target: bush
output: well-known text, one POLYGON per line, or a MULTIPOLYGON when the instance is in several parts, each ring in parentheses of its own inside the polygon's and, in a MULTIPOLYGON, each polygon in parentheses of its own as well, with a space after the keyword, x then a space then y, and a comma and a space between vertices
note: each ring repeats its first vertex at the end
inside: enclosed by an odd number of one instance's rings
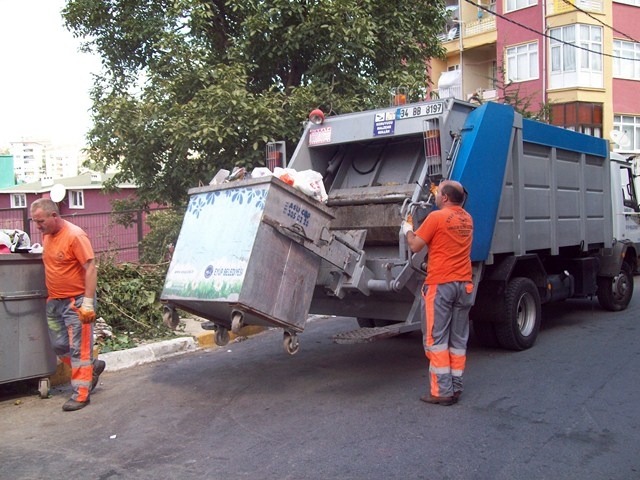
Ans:
POLYGON ((114 350, 133 347, 144 340, 168 338, 173 336, 173 332, 162 323, 162 305, 159 301, 168 265, 164 264, 150 265, 116 264, 108 260, 102 260, 98 266, 97 313, 112 329, 113 337, 104 340, 102 351, 114 350))
MULTIPOLYGON (((170 256, 179 234, 185 210, 168 209, 150 213, 146 219, 151 229, 142 242, 143 252, 140 265, 127 263, 118 264, 111 255, 101 256, 98 267, 98 284, 97 288, 98 314, 111 329, 112 336, 101 338, 99 343, 103 352, 134 347, 145 340, 169 338, 174 336, 173 331, 164 325, 162 316, 163 308, 160 299, 169 264, 170 256)), ((127 220, 123 217, 119 221, 124 224, 127 220)))
POLYGON ((177 240, 185 213, 184 209, 169 209, 152 212, 148 215, 146 221, 151 230, 144 238, 142 242, 142 250, 141 263, 147 263, 154 264, 167 262, 170 258, 172 252, 177 240))

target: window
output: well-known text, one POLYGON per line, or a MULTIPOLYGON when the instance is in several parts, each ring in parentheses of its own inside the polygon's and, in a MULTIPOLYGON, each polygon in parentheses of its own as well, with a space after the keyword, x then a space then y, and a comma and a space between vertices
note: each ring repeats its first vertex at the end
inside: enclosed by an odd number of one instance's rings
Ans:
POLYGON ((574 131, 602 138, 603 124, 603 105, 599 103, 581 102, 568 102, 568 103, 551 104, 551 116, 552 124, 574 131))
POLYGON ((622 132, 619 136, 619 143, 614 146, 616 151, 636 152, 640 151, 640 117, 636 116, 618 115, 614 115, 613 129, 622 132))
POLYGON ((511 81, 522 81, 536 79, 539 77, 538 59, 538 43, 533 43, 507 48, 506 52, 507 62, 507 78, 511 81))
POLYGON ((538 3, 537 0, 506 0, 505 8, 505 12, 508 12, 528 7, 529 6, 535 5, 538 3))
POLYGON ((577 24, 553 29, 550 30, 550 52, 551 57, 550 88, 581 87, 603 88, 602 28, 597 26, 577 24))
POLYGON ((69 208, 80 209, 84 209, 84 198, 82 190, 70 190, 69 193, 69 208))
POLYGON ((631 42, 614 40, 613 45, 613 77, 640 80, 640 44, 631 42))
POLYGON ((11 194, 11 208, 26 208, 26 194, 11 194))

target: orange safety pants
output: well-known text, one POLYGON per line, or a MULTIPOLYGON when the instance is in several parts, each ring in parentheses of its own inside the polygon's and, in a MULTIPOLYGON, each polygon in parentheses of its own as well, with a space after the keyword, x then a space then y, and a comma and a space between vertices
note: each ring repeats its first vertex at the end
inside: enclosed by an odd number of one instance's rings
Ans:
POLYGON ((462 379, 466 362, 466 351, 469 334, 469 314, 472 304, 473 285, 469 282, 450 282, 445 284, 424 285, 422 289, 422 298, 423 304, 422 319, 423 344, 429 363, 430 391, 432 396, 443 397, 450 397, 456 392, 463 392, 462 379))
POLYGON ((71 367, 71 373, 72 399, 81 402, 88 401, 92 381, 93 367, 93 323, 87 324, 80 322, 77 312, 82 303, 83 296, 68 298, 47 298, 46 312, 50 341, 54 351, 60 360, 71 367))

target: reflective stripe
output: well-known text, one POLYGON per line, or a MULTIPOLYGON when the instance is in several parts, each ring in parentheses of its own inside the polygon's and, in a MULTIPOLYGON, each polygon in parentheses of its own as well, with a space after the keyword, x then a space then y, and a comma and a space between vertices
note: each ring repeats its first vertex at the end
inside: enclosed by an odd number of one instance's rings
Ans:
POLYGON ((440 352, 447 351, 449 350, 447 345, 445 344, 438 344, 436 345, 432 345, 428 347, 427 346, 428 351, 434 352, 440 352))
POLYGON ((426 294, 423 297, 425 305, 426 323, 426 329, 425 348, 432 346, 434 343, 433 335, 434 317, 435 319, 434 310, 434 300, 438 289, 434 286, 433 288, 427 288, 426 294))
POLYGON ((447 374, 451 373, 451 371, 450 367, 446 366, 438 367, 432 365, 434 364, 430 364, 429 369, 430 372, 438 374, 447 374))

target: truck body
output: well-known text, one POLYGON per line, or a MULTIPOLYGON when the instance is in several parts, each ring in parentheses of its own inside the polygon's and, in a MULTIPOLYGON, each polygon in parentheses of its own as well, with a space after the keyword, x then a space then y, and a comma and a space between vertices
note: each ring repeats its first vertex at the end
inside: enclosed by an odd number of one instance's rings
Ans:
MULTIPOLYGON (((322 173, 328 198, 325 205, 302 195, 276 178, 253 179, 190 190, 190 206, 220 197, 237 198, 249 188, 251 198, 264 198, 240 231, 230 233, 254 240, 246 241, 234 295, 205 293, 196 298, 183 286, 198 281, 200 290, 215 290, 221 279, 205 267, 220 264, 209 259, 235 247, 205 241, 199 260, 183 261, 199 221, 185 218, 162 296, 170 318, 175 307, 209 318, 219 344, 228 340, 228 330, 237 331, 246 323, 284 328, 284 347, 291 354, 298 350, 297 334, 303 330, 307 313, 356 317, 359 328, 333 336, 337 343, 366 342, 420 329, 420 291, 425 275, 429 252, 411 253, 400 230, 401 220, 411 213, 416 228, 434 207, 432 191, 444 178, 460 181, 468 193, 465 209, 474 217, 472 258, 476 296, 471 316, 474 333, 483 344, 519 350, 533 346, 541 323, 541 304, 576 297, 596 297, 603 308, 616 311, 627 307, 633 291, 633 275, 638 263, 636 243, 620 234, 626 231, 623 192, 620 173, 610 159, 607 141, 525 119, 508 106, 489 102, 479 107, 453 98, 328 117, 320 124, 309 123, 287 166, 297 171, 311 170, 322 173), (295 312, 278 312, 268 300, 259 307, 241 299, 259 295, 266 281, 270 295, 299 306, 295 312), (253 264, 263 265, 259 272, 247 273, 253 264), (263 275, 257 287, 255 274, 263 275), (290 261, 301 268, 287 268, 290 261)), ((212 205, 211 223, 220 216, 212 205)))

